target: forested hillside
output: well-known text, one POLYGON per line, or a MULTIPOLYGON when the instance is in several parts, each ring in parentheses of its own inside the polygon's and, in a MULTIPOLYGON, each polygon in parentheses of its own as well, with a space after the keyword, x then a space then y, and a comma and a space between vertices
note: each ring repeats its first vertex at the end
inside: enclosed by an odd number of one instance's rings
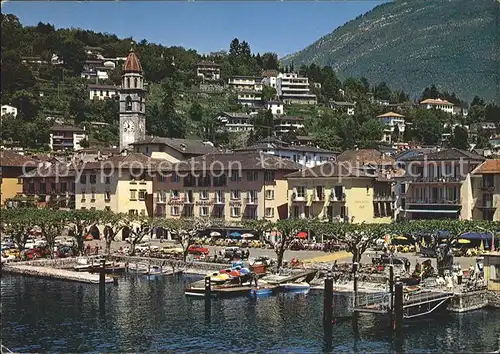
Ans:
POLYGON ((499 2, 495 0, 397 0, 378 6, 371 11, 345 24, 301 51, 283 58, 283 63, 287 64, 294 63, 295 67, 305 64, 329 65, 344 77, 365 77, 371 82, 389 82, 393 88, 406 90, 414 97, 418 96, 424 88, 434 84, 442 91, 456 92, 458 96, 470 102, 475 95, 500 103, 500 63, 499 2))

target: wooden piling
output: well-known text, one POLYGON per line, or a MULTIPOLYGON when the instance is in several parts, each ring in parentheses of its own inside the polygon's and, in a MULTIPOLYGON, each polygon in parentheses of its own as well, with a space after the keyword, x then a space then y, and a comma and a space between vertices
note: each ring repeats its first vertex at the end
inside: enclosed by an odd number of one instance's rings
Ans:
POLYGON ((324 299, 323 318, 324 326, 332 326, 333 320, 333 280, 331 277, 327 277, 324 281, 324 299))
POLYGON ((398 332, 401 332, 402 328, 403 318, 403 283, 402 283, 398 281, 395 285, 394 311, 394 325, 393 329, 398 332))
POLYGON ((211 293, 211 278, 207 276, 206 278, 205 276, 205 298, 206 298, 210 299, 211 293))
POLYGON ((104 302, 105 300, 105 260, 101 260, 101 264, 99 270, 99 297, 101 302, 104 302))
POLYGON ((353 278, 354 302, 354 306, 357 307, 358 305, 358 269, 359 265, 358 262, 354 262, 353 265, 353 278))

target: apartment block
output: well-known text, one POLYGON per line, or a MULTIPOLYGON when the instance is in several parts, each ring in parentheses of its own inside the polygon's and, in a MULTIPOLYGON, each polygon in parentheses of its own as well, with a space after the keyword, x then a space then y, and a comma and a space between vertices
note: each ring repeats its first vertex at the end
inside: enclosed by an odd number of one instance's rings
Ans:
POLYGON ((359 223, 363 222, 372 223, 389 223, 392 219, 391 187, 390 182, 378 181, 378 173, 371 171, 367 171, 360 168, 353 167, 350 163, 330 161, 319 166, 287 175, 290 217, 295 218, 315 218, 359 223))
POLYGON ((302 167, 291 161, 270 155, 256 152, 234 152, 209 154, 174 164, 170 170, 160 171, 153 182, 154 198, 154 215, 158 217, 176 218, 181 217, 208 217, 232 222, 261 219, 276 220, 288 217, 287 186, 285 175, 298 170, 302 167))
POLYGON ((401 160, 405 165, 405 186, 401 192, 402 206, 406 219, 462 219, 467 220, 472 218, 473 200, 471 173, 481 164, 485 161, 484 157, 470 152, 457 149, 448 149, 409 157, 401 160))
POLYGON ((310 92, 309 81, 307 77, 301 77, 296 73, 279 73, 276 82, 276 87, 277 93, 281 101, 287 104, 317 104, 317 97, 310 92))

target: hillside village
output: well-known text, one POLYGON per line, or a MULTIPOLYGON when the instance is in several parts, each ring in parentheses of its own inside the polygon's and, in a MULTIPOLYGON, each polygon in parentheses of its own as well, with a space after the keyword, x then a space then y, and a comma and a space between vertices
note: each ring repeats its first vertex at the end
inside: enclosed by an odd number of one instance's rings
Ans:
MULTIPOLYGON (((7 98, 2 101, 2 205, 13 207, 31 203, 66 208, 108 210, 118 213, 171 217, 212 217, 235 221, 266 218, 272 220, 293 217, 309 217, 359 222, 388 222, 401 219, 458 218, 499 219, 495 175, 500 176, 500 166, 494 158, 499 153, 500 141, 496 134, 500 117, 498 107, 477 97, 468 105, 452 93, 440 92, 434 84, 425 89, 420 97, 412 99, 404 92, 393 92, 385 82, 372 86, 364 79, 349 78, 342 83, 330 67, 280 67, 276 54, 252 55, 248 43, 234 39, 228 53, 212 53, 179 70, 176 55, 160 57, 170 71, 160 81, 148 80, 149 56, 141 57, 145 47, 129 42, 126 54, 110 56, 99 46, 84 46, 80 64, 63 50, 38 56, 20 56, 9 63, 29 78, 32 86, 19 91, 10 81, 5 84, 7 98), (225 172, 233 162, 240 162, 241 168, 237 173, 215 178, 195 165, 207 160, 219 162, 225 172), (43 71, 73 75, 69 82, 81 91, 61 94, 67 82, 57 79, 56 90, 44 84, 43 71), (132 176, 134 164, 145 166, 141 176, 132 176), (110 175, 101 168, 105 162, 117 168, 110 175), (61 103, 50 112, 46 108, 62 97, 61 103), (194 174, 181 177, 177 173, 180 169, 194 174), (242 63, 246 76, 234 70, 242 63), (22 142, 20 135, 29 137, 29 143, 22 142), (196 177, 195 171, 205 173, 204 177, 196 177), (466 164, 465 172, 457 168, 466 164)), ((50 25, 39 24, 35 31, 43 33, 55 31, 50 25)), ((2 14, 2 26, 7 27, 18 20, 2 14)))

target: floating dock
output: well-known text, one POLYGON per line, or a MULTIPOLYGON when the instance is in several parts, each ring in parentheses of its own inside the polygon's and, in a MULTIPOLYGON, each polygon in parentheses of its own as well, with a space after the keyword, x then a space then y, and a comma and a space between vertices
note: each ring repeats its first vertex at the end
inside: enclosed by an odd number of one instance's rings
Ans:
MULTIPOLYGON (((2 264, 2 272, 26 275, 47 278, 57 279, 92 284, 99 284, 99 274, 93 273, 72 271, 70 270, 38 266, 18 264, 2 264)), ((105 282, 108 283, 112 283, 114 279, 106 277, 105 282)))

